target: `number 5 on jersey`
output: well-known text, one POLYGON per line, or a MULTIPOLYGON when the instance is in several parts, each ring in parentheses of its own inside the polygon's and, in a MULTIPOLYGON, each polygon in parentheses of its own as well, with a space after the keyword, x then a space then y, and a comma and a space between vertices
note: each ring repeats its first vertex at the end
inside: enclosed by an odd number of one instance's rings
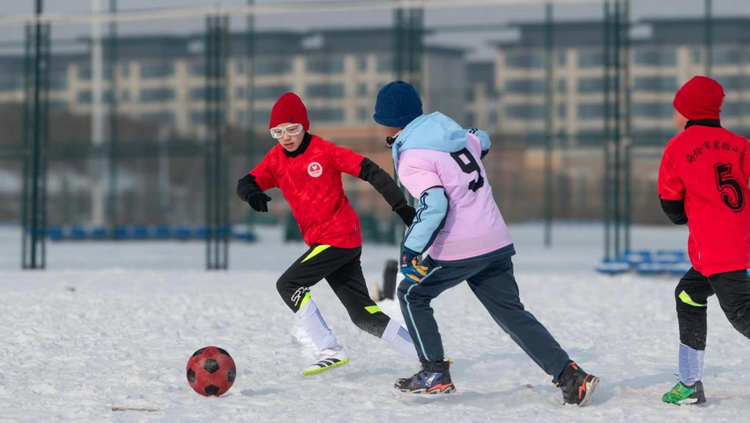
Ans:
POLYGON ((743 210, 745 201, 741 185, 738 181, 731 176, 732 166, 730 163, 717 163, 715 165, 717 188, 721 195, 723 202, 731 209, 735 212, 739 212, 743 210), (731 196, 730 191, 735 194, 731 196))

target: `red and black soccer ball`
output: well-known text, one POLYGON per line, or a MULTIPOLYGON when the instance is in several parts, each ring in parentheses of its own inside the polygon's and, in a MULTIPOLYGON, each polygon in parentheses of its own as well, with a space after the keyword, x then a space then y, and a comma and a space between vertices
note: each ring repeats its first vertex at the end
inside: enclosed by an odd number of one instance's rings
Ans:
POLYGON ((213 346, 209 346, 197 350, 191 357, 188 362, 186 371, 188 382, 195 392, 204 396, 221 396, 229 390, 235 381, 236 375, 236 369, 235 362, 226 350, 213 346))

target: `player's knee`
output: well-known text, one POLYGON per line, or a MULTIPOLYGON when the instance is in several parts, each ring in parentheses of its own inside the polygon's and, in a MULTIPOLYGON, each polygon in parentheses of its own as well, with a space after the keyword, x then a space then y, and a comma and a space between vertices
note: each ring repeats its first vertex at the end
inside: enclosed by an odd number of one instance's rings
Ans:
POLYGON ((677 305, 679 306, 682 304, 684 304, 683 301, 680 296, 683 291, 683 288, 678 285, 674 291, 674 297, 677 305))
POLYGON ((301 288, 301 285, 286 277, 283 275, 276 281, 276 287, 279 294, 285 299, 291 296, 301 288))
POLYGON ((404 301, 408 292, 410 287, 414 285, 414 284, 415 283, 404 280, 402 280, 397 290, 397 295, 400 301, 404 301))
POLYGON ((727 317, 730 322, 736 330, 745 336, 750 338, 750 303, 735 306, 732 311, 727 313, 727 317))
POLYGON ((290 287, 290 283, 283 275, 277 280, 276 284, 276 288, 280 295, 284 296, 284 293, 288 291, 290 287))

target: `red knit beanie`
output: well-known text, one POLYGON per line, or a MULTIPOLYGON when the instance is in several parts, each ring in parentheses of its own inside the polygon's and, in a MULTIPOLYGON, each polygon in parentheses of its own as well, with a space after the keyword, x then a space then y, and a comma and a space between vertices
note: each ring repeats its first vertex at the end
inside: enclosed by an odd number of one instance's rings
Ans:
POLYGON ((695 76, 678 90, 673 101, 673 106, 681 115, 690 120, 699 120, 704 119, 719 120, 721 111, 721 107, 725 94, 722 86, 716 81, 710 78, 703 76, 695 76))
POLYGON ((284 123, 301 123, 305 132, 309 129, 309 122, 306 108, 299 96, 291 92, 284 94, 280 97, 272 108, 269 129, 284 123))

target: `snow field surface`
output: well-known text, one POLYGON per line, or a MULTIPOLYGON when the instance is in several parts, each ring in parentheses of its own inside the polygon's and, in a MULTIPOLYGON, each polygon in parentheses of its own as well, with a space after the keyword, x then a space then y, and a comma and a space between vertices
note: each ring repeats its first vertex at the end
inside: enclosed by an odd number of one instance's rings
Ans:
MULTIPOLYGON (((409 396, 392 389, 393 380, 416 373, 418 364, 399 355, 383 342, 357 329, 324 281, 312 289, 312 296, 351 357, 351 363, 314 377, 301 377, 301 369, 313 359, 314 348, 276 292, 275 280, 307 248, 301 244, 282 244, 278 230, 262 230, 260 244, 233 244, 230 272, 205 272, 202 243, 49 243, 49 271, 21 273, 18 268, 20 235, 13 229, 0 230, 0 361, 0 421, 323 421, 344 422, 439 421, 582 422, 621 421, 658 422, 746 422, 750 413, 750 370, 746 364, 750 343, 729 325, 714 298, 709 300, 709 331, 704 380, 709 403, 702 407, 677 407, 661 403, 660 396, 677 381, 678 330, 673 294, 678 277, 603 276, 592 272, 601 254, 601 227, 592 225, 569 225, 556 228, 554 248, 542 249, 541 225, 523 225, 510 228, 519 254, 513 259, 523 302, 583 368, 603 378, 590 407, 561 406, 562 396, 530 358, 496 325, 465 284, 444 293, 433 303, 447 353, 454 362, 451 373, 458 390, 456 395, 435 397, 409 396), (185 364, 194 350, 211 344, 228 350, 237 364, 237 379, 231 390, 221 398, 205 398, 194 393, 185 380, 185 364), (158 409, 154 412, 112 412, 113 407, 158 409)), ((681 228, 635 228, 634 245, 639 248, 684 248, 687 233, 681 228)), ((363 268, 370 284, 381 280, 385 260, 398 257, 397 247, 364 245, 363 268)), ((397 302, 384 301, 379 304, 392 318, 403 321, 397 302)))

